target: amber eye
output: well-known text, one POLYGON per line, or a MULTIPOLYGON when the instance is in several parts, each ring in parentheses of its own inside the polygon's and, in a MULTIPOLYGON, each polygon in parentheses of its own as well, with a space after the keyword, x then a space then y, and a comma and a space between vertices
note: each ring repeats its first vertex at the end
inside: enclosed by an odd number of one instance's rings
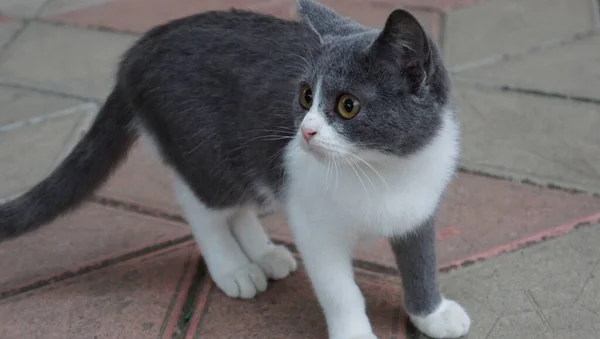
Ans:
POLYGON ((353 118, 357 115, 360 110, 360 103, 357 98, 349 94, 344 94, 339 97, 337 105, 337 113, 343 118, 348 120, 353 118))
POLYGON ((304 109, 308 110, 311 108, 313 101, 313 93, 310 87, 304 85, 301 89, 299 100, 300 104, 304 109))

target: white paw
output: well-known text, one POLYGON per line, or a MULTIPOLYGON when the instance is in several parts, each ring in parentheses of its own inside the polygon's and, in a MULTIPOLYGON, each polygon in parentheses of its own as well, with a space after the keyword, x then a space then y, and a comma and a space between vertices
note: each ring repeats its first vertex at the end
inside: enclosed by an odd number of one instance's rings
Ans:
POLYGON ((434 338, 458 338, 465 335, 469 331, 471 320, 463 308, 457 303, 451 300, 444 299, 436 311, 426 317, 412 316, 410 318, 413 324, 422 332, 428 336, 434 338))
POLYGON ((228 296, 232 298, 238 298, 247 299, 252 298, 261 292, 265 291, 267 287, 267 278, 261 268, 257 265, 253 263, 248 263, 247 265, 231 273, 218 276, 213 278, 217 286, 228 296))
POLYGON ((257 260, 257 264, 261 267, 268 278, 278 280, 284 278, 297 269, 297 263, 293 256, 285 246, 278 245, 271 248, 271 249, 257 260))
POLYGON ((354 336, 349 339, 377 339, 377 338, 374 334, 370 333, 370 334, 355 336, 354 336))

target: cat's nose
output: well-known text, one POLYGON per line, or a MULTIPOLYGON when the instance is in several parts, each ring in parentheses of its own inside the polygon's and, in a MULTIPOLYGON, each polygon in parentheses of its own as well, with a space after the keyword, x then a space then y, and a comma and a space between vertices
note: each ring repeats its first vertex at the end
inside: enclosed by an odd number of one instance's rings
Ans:
POLYGON ((307 143, 314 137, 317 133, 318 132, 313 129, 304 127, 301 127, 301 132, 303 137, 307 143))

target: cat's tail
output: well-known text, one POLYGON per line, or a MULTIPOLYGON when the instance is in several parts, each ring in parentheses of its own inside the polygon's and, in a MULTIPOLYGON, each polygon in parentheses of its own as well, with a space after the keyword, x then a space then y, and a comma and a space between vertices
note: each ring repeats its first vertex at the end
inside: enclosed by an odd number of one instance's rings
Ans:
POLYGON ((119 163, 127 154, 137 135, 132 127, 133 113, 119 91, 115 89, 110 95, 99 112, 90 129, 72 151, 52 173, 28 191, 15 199, 0 205, 0 241, 35 229, 54 220, 61 215, 79 206, 81 202, 95 191, 101 184, 105 182, 119 163))

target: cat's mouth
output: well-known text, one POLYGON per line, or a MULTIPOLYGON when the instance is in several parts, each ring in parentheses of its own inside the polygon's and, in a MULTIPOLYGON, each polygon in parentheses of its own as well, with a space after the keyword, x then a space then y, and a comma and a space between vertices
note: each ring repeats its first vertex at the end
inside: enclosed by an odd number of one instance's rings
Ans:
POLYGON ((300 145, 303 150, 311 155, 320 161, 325 162, 332 156, 328 150, 315 144, 316 143, 309 143, 301 140, 300 145))

